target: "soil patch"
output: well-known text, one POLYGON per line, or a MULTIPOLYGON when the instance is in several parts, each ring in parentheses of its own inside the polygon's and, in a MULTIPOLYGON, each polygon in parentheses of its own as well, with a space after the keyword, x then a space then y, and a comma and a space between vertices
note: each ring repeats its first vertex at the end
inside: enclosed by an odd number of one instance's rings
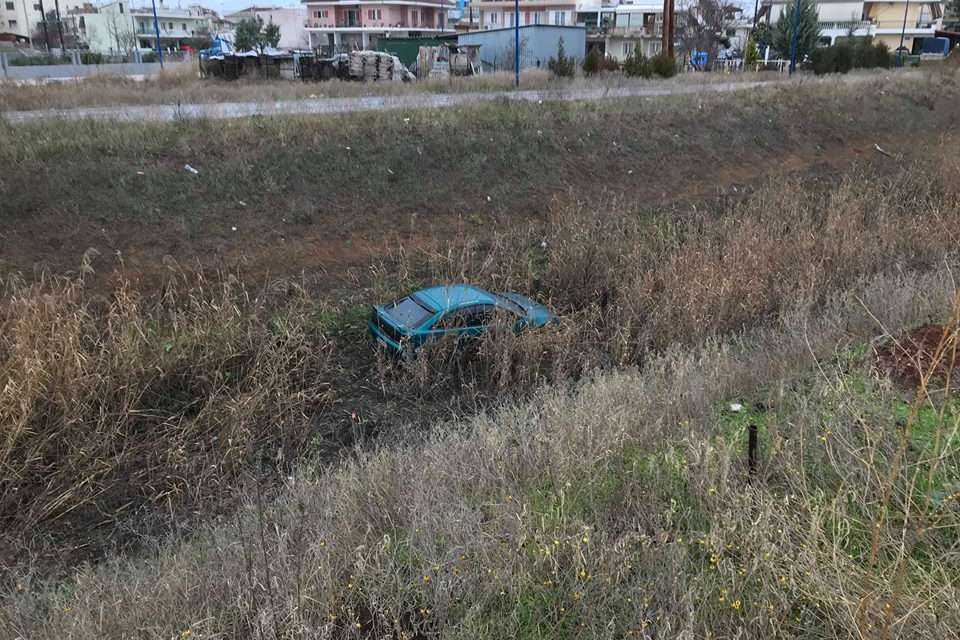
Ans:
POLYGON ((922 378, 933 370, 933 378, 944 379, 950 374, 952 380, 956 380, 960 366, 955 349, 957 336, 950 334, 955 330, 940 324, 927 324, 909 332, 881 347, 877 351, 877 370, 889 374, 897 383, 914 390, 920 386, 922 378))

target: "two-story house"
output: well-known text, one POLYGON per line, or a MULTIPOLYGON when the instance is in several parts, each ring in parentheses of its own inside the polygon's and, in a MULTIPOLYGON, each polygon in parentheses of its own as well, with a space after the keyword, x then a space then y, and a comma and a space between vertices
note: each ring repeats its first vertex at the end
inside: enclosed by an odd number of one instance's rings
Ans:
POLYGON ((448 20, 448 13, 457 8, 456 0, 304 0, 307 10, 306 27, 310 48, 353 49, 366 49, 374 46, 379 39, 394 37, 417 37, 456 32, 448 20))
MULTIPOLYGON (((838 38, 853 36, 869 36, 888 45, 892 52, 900 46, 901 34, 903 35, 903 46, 908 52, 919 46, 919 39, 933 36, 943 16, 943 2, 924 0, 859 1, 841 0, 818 0, 817 8, 823 44, 835 44, 838 38)), ((763 0, 758 18, 774 25, 785 10, 788 0, 763 0)))

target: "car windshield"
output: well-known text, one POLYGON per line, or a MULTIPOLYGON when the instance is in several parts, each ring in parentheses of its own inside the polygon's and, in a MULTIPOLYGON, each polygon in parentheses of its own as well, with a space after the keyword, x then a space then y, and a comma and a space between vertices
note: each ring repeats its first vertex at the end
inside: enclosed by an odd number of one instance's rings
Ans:
POLYGON ((385 311, 394 321, 403 326, 410 328, 416 328, 420 326, 434 314, 434 313, 419 303, 413 298, 408 296, 397 301, 385 307, 385 311))

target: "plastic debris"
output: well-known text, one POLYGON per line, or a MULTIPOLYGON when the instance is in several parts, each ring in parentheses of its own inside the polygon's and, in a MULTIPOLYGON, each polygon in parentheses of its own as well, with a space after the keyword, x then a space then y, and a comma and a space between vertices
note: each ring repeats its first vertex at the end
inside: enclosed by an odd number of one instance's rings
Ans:
POLYGON ((738 412, 742 411, 743 407, 743 405, 739 403, 732 403, 728 406, 732 412, 738 412))
POLYGON ((183 169, 190 173, 196 175, 198 175, 200 172, 189 164, 186 164, 183 169))

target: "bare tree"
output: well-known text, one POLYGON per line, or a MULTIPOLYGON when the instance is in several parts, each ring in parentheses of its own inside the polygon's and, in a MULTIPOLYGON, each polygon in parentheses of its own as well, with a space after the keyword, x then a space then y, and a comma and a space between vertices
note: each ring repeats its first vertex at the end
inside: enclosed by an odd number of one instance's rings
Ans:
POLYGON ((125 56, 130 56, 135 48, 137 48, 137 39, 130 21, 127 17, 121 14, 111 12, 106 21, 106 27, 109 37, 111 48, 116 47, 117 52, 125 56))
POLYGON ((726 38, 726 31, 734 22, 737 15, 743 11, 739 5, 727 0, 686 0, 681 5, 676 17, 677 23, 677 35, 684 53, 688 54, 693 51, 706 51, 712 61, 715 57, 719 46, 726 38))

